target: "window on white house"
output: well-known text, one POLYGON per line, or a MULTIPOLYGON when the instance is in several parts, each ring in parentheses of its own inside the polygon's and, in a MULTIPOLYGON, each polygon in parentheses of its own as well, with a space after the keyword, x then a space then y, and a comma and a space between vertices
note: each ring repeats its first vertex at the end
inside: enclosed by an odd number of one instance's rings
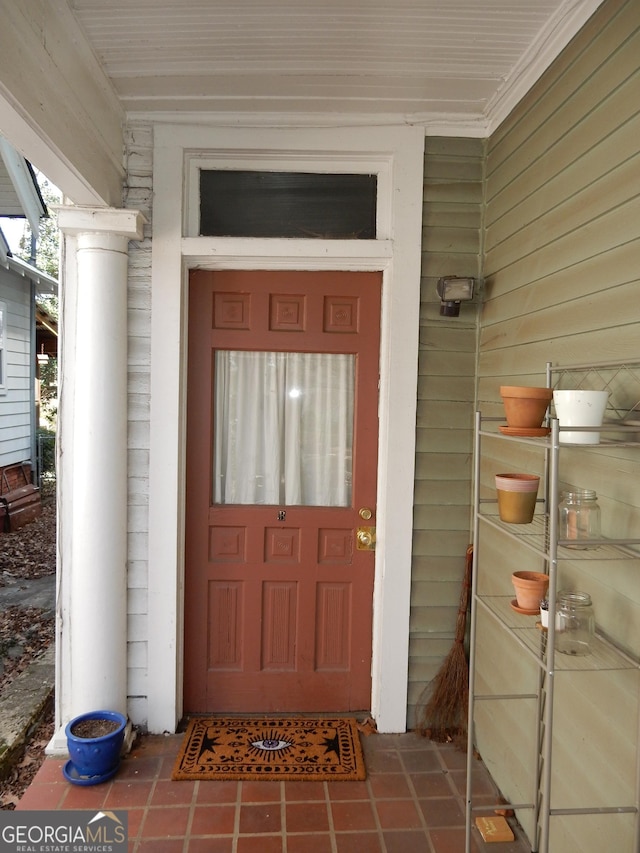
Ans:
POLYGON ((5 332, 6 320, 6 305, 4 302, 0 302, 0 393, 4 393, 6 390, 6 363, 5 342, 6 336, 5 332))

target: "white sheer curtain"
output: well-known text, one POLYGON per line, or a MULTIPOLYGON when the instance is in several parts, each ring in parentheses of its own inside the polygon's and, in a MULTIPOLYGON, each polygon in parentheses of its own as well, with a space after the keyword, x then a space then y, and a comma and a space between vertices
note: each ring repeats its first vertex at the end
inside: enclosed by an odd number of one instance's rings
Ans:
POLYGON ((349 506, 351 498, 354 391, 354 356, 342 354, 217 351, 215 357, 214 502, 218 504, 261 504, 327 506, 349 506))

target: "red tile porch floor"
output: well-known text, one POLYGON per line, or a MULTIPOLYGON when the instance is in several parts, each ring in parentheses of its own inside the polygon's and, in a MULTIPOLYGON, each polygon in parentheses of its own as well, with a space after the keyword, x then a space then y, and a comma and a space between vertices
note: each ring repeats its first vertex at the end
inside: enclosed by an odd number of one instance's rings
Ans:
MULTIPOLYGON (((400 735, 373 735, 363 738, 368 776, 364 782, 191 782, 171 780, 171 770, 183 736, 142 736, 122 763, 113 781, 88 787, 70 785, 62 776, 63 760, 47 758, 19 804, 18 810, 51 809, 128 810, 129 853, 464 853, 464 807, 466 787, 466 755, 449 745, 435 744, 412 733, 400 735)), ((485 766, 479 761, 474 762, 474 801, 497 802, 497 792, 485 766)), ((485 850, 503 853, 530 853, 530 846, 517 826, 515 842, 486 845, 474 828, 474 853, 485 850)))

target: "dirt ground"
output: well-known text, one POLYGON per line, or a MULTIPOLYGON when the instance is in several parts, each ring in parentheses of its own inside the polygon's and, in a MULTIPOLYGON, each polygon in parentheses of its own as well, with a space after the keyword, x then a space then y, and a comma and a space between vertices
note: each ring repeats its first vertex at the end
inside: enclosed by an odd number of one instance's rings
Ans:
MULTIPOLYGON (((26 581, 56 574, 55 503, 50 499, 44 506, 40 517, 20 530, 9 534, 0 534, 0 589, 23 585, 26 581)), ((0 613, 0 691, 4 692, 11 681, 27 668, 33 659, 40 655, 54 640, 54 617, 50 610, 30 606, 8 605, 0 613)), ((24 752, 17 760, 8 777, 0 781, 0 809, 12 810, 30 783, 44 758, 44 750, 53 733, 53 707, 50 701, 38 726, 31 732, 24 752)))

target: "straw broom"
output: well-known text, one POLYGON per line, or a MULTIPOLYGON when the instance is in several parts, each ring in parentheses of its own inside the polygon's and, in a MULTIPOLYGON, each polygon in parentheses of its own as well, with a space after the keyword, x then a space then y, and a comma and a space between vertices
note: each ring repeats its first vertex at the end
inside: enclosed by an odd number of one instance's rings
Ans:
POLYGON ((461 747, 466 747, 469 686, 469 667, 464 645, 471 589, 473 546, 469 545, 466 552, 465 569, 456 624, 455 640, 449 653, 436 676, 426 689, 422 698, 429 697, 424 706, 418 725, 418 733, 436 742, 454 742, 461 747))

